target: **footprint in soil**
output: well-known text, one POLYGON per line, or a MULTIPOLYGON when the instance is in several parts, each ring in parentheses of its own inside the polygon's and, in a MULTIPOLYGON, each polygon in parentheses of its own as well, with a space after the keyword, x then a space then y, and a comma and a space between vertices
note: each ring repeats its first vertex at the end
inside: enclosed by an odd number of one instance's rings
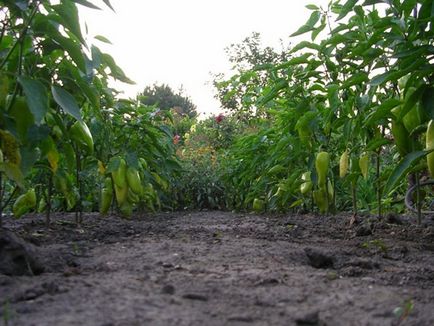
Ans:
POLYGON ((319 316, 319 312, 312 312, 308 313, 303 316, 296 318, 296 325, 299 326, 326 326, 326 323, 322 321, 321 320, 319 316))
POLYGON ((308 262, 312 267, 321 269, 332 268, 334 267, 334 257, 327 253, 325 253, 317 249, 311 248, 305 248, 305 253, 308 259, 308 262))

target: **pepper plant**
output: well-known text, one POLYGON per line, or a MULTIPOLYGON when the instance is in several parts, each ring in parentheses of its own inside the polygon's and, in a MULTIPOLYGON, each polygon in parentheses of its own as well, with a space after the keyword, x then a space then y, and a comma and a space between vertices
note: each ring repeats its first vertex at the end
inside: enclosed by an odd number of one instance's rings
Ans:
MULTIPOLYGON (((88 40, 81 30, 78 6, 84 6, 99 10, 102 6, 113 9, 109 0, 97 1, 65 0, 60 1, 38 0, 20 0, 16 1, 1 1, 0 14, 0 136, 1 142, 0 185, 0 224, 3 208, 15 201, 14 210, 16 216, 35 208, 38 201, 39 210, 47 212, 47 224, 52 209, 75 210, 77 223, 82 221, 81 212, 85 209, 91 210, 99 206, 94 193, 98 190, 97 165, 98 160, 107 164, 109 159, 120 152, 122 145, 118 146, 118 153, 112 150, 113 144, 125 139, 119 139, 123 127, 132 129, 139 125, 141 129, 128 135, 136 137, 135 144, 127 142, 130 146, 122 151, 129 157, 145 157, 150 166, 148 179, 155 184, 166 184, 163 174, 171 172, 170 168, 162 172, 162 160, 170 160, 172 151, 169 146, 164 145, 170 137, 161 126, 155 127, 153 122, 148 118, 149 112, 142 112, 133 101, 124 103, 118 99, 116 91, 109 86, 109 79, 115 79, 127 83, 131 83, 109 54, 103 52, 88 40), (32 200, 14 199, 20 193, 27 194, 30 190, 32 200), (143 130, 145 139, 144 145, 137 140, 143 130), (139 123, 135 123, 124 115, 129 114, 139 123), (36 188, 37 201, 33 200, 33 188, 36 188)), ((107 38, 96 36, 99 41, 108 42, 107 38)), ((137 166, 137 160, 133 160, 132 165, 137 166)))
MULTIPOLYGON (((382 215, 382 204, 389 201, 385 196, 396 196, 405 175, 415 173, 414 179, 418 180, 417 172, 426 169, 426 162, 421 159, 430 152, 423 149, 428 120, 433 119, 432 46, 432 0, 388 1, 382 0, 348 1, 331 1, 326 9, 310 4, 311 16, 292 36, 306 35, 311 38, 295 45, 290 52, 291 57, 283 62, 258 65, 231 78, 230 83, 235 83, 255 100, 255 107, 268 113, 268 120, 263 132, 250 135, 241 140, 243 147, 254 151, 256 158, 228 160, 228 171, 234 171, 234 165, 249 184, 239 183, 240 177, 228 174, 235 193, 241 193, 241 189, 247 189, 248 194, 237 200, 237 204, 246 207, 257 197, 267 200, 271 208, 284 191, 282 186, 274 196, 270 192, 292 174, 299 173, 297 183, 307 183, 301 178, 307 170, 311 174, 313 183, 320 186, 313 196, 319 207, 329 196, 325 190, 321 196, 318 192, 324 183, 317 183, 318 176, 313 164, 316 154, 322 151, 330 154, 331 164, 327 177, 331 184, 330 189, 341 191, 332 199, 340 209, 346 209, 345 188, 350 187, 354 216, 358 213, 357 185, 369 180, 377 194, 375 202, 368 203, 370 209, 376 208, 378 215, 382 215), (339 178, 339 161, 343 153, 347 153, 348 173, 339 178), (267 81, 259 86, 249 82, 256 74, 266 71, 267 81), (267 163, 272 171, 278 171, 276 180, 270 179, 266 169, 267 163), (265 144, 263 151, 258 151, 255 144, 265 144), (252 183, 257 185, 254 190, 250 188, 252 183)), ((303 194, 285 198, 287 209, 312 200, 303 186, 303 194)), ((235 146, 233 152, 241 150, 235 146)), ((221 83, 222 87, 226 87, 227 83, 221 83)))

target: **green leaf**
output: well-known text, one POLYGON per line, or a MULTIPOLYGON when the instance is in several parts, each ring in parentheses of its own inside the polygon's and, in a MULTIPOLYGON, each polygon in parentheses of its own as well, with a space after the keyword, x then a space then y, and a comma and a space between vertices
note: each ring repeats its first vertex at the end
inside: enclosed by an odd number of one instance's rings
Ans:
POLYGON ((126 161, 128 167, 133 167, 131 168, 139 169, 139 164, 138 157, 136 152, 128 152, 125 157, 125 161, 126 161))
POLYGON ((115 11, 111 4, 109 0, 103 0, 103 1, 111 10, 115 12, 115 11))
POLYGON ((77 7, 73 2, 69 1, 63 1, 58 5, 51 6, 58 14, 62 18, 61 24, 74 34, 83 45, 87 45, 86 44, 81 32, 79 17, 77 7))
POLYGON ((135 82, 128 78, 122 70, 115 62, 113 58, 109 54, 103 53, 102 52, 101 57, 102 61, 109 67, 111 72, 111 76, 120 81, 130 84, 135 84, 135 82))
POLYGON ((317 6, 313 4, 309 4, 305 6, 307 9, 312 10, 317 10, 321 9, 317 6))
POLYGON ((84 94, 89 101, 93 108, 94 109, 99 110, 100 108, 100 99, 99 94, 97 90, 93 84, 88 83, 82 79, 77 79, 76 82, 80 89, 84 94))
MULTIPOLYGON (((26 143, 28 139, 30 129, 35 123, 34 117, 29 108, 24 97, 17 97, 14 104, 8 112, 9 116, 13 117, 15 121, 17 133, 22 142, 26 143)), ((33 135, 30 137, 33 138, 33 135)))
POLYGON ((298 36, 311 31, 314 30, 314 27, 306 25, 304 25, 300 27, 297 31, 290 35, 290 37, 298 36))
POLYGON ((406 100, 400 112, 399 116, 399 120, 402 120, 405 115, 414 107, 422 96, 424 92, 427 87, 427 85, 421 85, 409 96, 406 97, 406 100))
POLYGON ((366 0, 363 4, 363 6, 376 5, 374 4, 388 3, 388 0, 366 0))
POLYGON ((383 138, 373 138, 366 146, 366 151, 374 151, 381 147, 382 146, 389 144, 391 141, 387 139, 383 138))
POLYGON ((395 168, 392 172, 387 181, 384 190, 384 194, 389 194, 407 174, 411 169, 420 159, 424 157, 428 154, 434 151, 434 149, 424 151, 418 151, 412 152, 405 156, 395 168))
POLYGON ((321 25, 313 30, 311 36, 311 40, 314 41, 319 34, 325 29, 326 25, 327 24, 323 23, 321 25))
POLYGON ((20 188, 24 189, 25 187, 25 182, 23 174, 19 166, 15 164, 8 162, 1 162, 0 165, 0 171, 2 171, 6 174, 8 178, 14 181, 20 188))
POLYGON ((71 39, 69 39, 58 34, 59 35, 54 35, 53 38, 65 51, 67 51, 70 56, 79 69, 83 72, 87 71, 86 70, 86 66, 83 53, 81 48, 79 44, 71 39))
POLYGON ((287 87, 288 86, 288 82, 286 80, 282 79, 283 80, 279 80, 271 89, 265 91, 258 101, 259 106, 260 105, 264 105, 276 97, 280 90, 281 90, 287 87))
POLYGON ((106 170, 107 173, 111 173, 118 170, 120 165, 121 158, 119 157, 112 157, 107 165, 106 170))
POLYGON ((409 72, 406 70, 402 70, 398 71, 389 71, 385 73, 376 76, 371 79, 370 84, 372 86, 378 86, 388 81, 396 81, 401 77, 407 74, 409 72))
POLYGON ((390 98, 390 99, 385 100, 382 104, 377 107, 373 109, 373 113, 370 114, 367 118, 365 122, 366 125, 377 124, 378 124, 379 120, 389 117, 391 114, 391 110, 395 107, 401 104, 400 100, 394 98, 390 98))
POLYGON ((339 16, 337 17, 337 21, 341 20, 343 18, 350 12, 351 12, 358 1, 359 0, 348 0, 343 6, 341 9, 339 16))
POLYGON ((100 10, 102 9, 98 7, 92 3, 86 0, 73 0, 74 2, 87 7, 94 9, 100 10))
POLYGON ((45 115, 48 110, 48 98, 47 91, 44 85, 40 81, 32 79, 28 77, 24 76, 19 76, 18 81, 21 85, 24 91, 26 98, 28 106, 35 120, 36 124, 40 124, 45 115))
POLYGON ((82 121, 80 110, 74 97, 68 92, 62 88, 57 86, 52 85, 51 89, 53 97, 56 102, 64 111, 65 112, 69 114, 76 119, 80 121, 82 121))
POLYGON ((430 87, 426 89, 425 90, 422 96, 422 102, 421 100, 422 107, 429 119, 434 119, 434 87, 430 87))
POLYGON ((408 16, 410 14, 417 4, 417 0, 404 0, 401 6, 401 8, 404 12, 405 16, 408 16))
POLYGON ((0 107, 4 107, 6 102, 6 100, 9 90, 9 80, 6 74, 0 73, 0 107))
POLYGON ((313 54, 309 53, 306 53, 302 55, 301 56, 290 59, 290 60, 275 67, 277 69, 275 70, 284 69, 290 67, 290 66, 302 64, 309 63, 309 57, 313 54))
POLYGON ((347 80, 342 84, 341 89, 348 88, 355 85, 359 85, 360 84, 368 81, 369 80, 368 76, 365 72, 361 72, 353 75, 347 80))
POLYGON ((314 11, 309 18, 305 25, 312 27, 316 26, 315 25, 319 20, 321 16, 321 13, 318 11, 314 11))
POLYGON ((101 35, 98 35, 94 37, 95 39, 108 44, 112 44, 110 40, 105 37, 101 35))
POLYGON ((306 23, 302 26, 294 33, 290 35, 291 37, 300 35, 310 31, 314 29, 315 24, 318 22, 321 17, 321 13, 318 11, 314 11, 311 15, 306 23))
POLYGON ((298 43, 295 47, 291 49, 290 53, 293 53, 302 49, 309 48, 309 49, 313 49, 319 51, 320 51, 321 48, 322 47, 314 43, 306 41, 301 41, 303 42, 298 43))
POLYGON ((246 83, 251 79, 257 76, 257 73, 254 71, 248 71, 244 73, 240 76, 240 82, 242 83, 246 83))

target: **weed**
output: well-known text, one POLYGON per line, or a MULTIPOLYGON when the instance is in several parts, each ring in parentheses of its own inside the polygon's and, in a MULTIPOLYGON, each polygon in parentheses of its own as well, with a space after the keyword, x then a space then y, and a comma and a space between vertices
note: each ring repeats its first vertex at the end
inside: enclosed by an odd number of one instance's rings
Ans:
POLYGON ((379 239, 374 239, 376 240, 372 240, 364 242, 361 246, 362 248, 367 249, 375 249, 385 254, 387 253, 388 249, 388 248, 384 242, 383 240, 379 239))
POLYGON ((414 304, 413 300, 409 299, 408 299, 400 306, 395 308, 393 311, 394 315, 398 318, 398 321, 396 325, 400 325, 410 314, 413 310, 414 308, 414 304))

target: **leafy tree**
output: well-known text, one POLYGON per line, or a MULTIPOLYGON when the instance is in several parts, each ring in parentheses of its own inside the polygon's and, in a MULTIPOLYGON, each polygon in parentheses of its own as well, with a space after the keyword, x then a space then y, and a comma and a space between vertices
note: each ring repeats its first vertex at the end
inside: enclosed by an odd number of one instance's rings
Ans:
POLYGON ((248 119, 253 115, 260 115, 263 111, 259 110, 255 102, 258 91, 267 84, 270 75, 268 71, 259 71, 257 68, 277 65, 289 59, 289 49, 282 44, 281 49, 277 50, 268 46, 263 48, 260 33, 255 32, 250 36, 246 37, 241 43, 231 45, 225 49, 227 55, 230 63, 233 64, 232 69, 235 75, 228 79, 223 73, 215 74, 213 82, 217 92, 215 97, 221 102, 222 107, 233 113, 237 113, 237 115, 248 119))
POLYGON ((174 109, 179 115, 185 115, 191 118, 197 116, 196 106, 189 97, 185 95, 182 88, 176 92, 167 84, 160 84, 155 83, 154 85, 145 87, 144 91, 138 95, 139 101, 144 105, 153 106, 153 105, 157 106, 161 110, 169 110, 174 109))

